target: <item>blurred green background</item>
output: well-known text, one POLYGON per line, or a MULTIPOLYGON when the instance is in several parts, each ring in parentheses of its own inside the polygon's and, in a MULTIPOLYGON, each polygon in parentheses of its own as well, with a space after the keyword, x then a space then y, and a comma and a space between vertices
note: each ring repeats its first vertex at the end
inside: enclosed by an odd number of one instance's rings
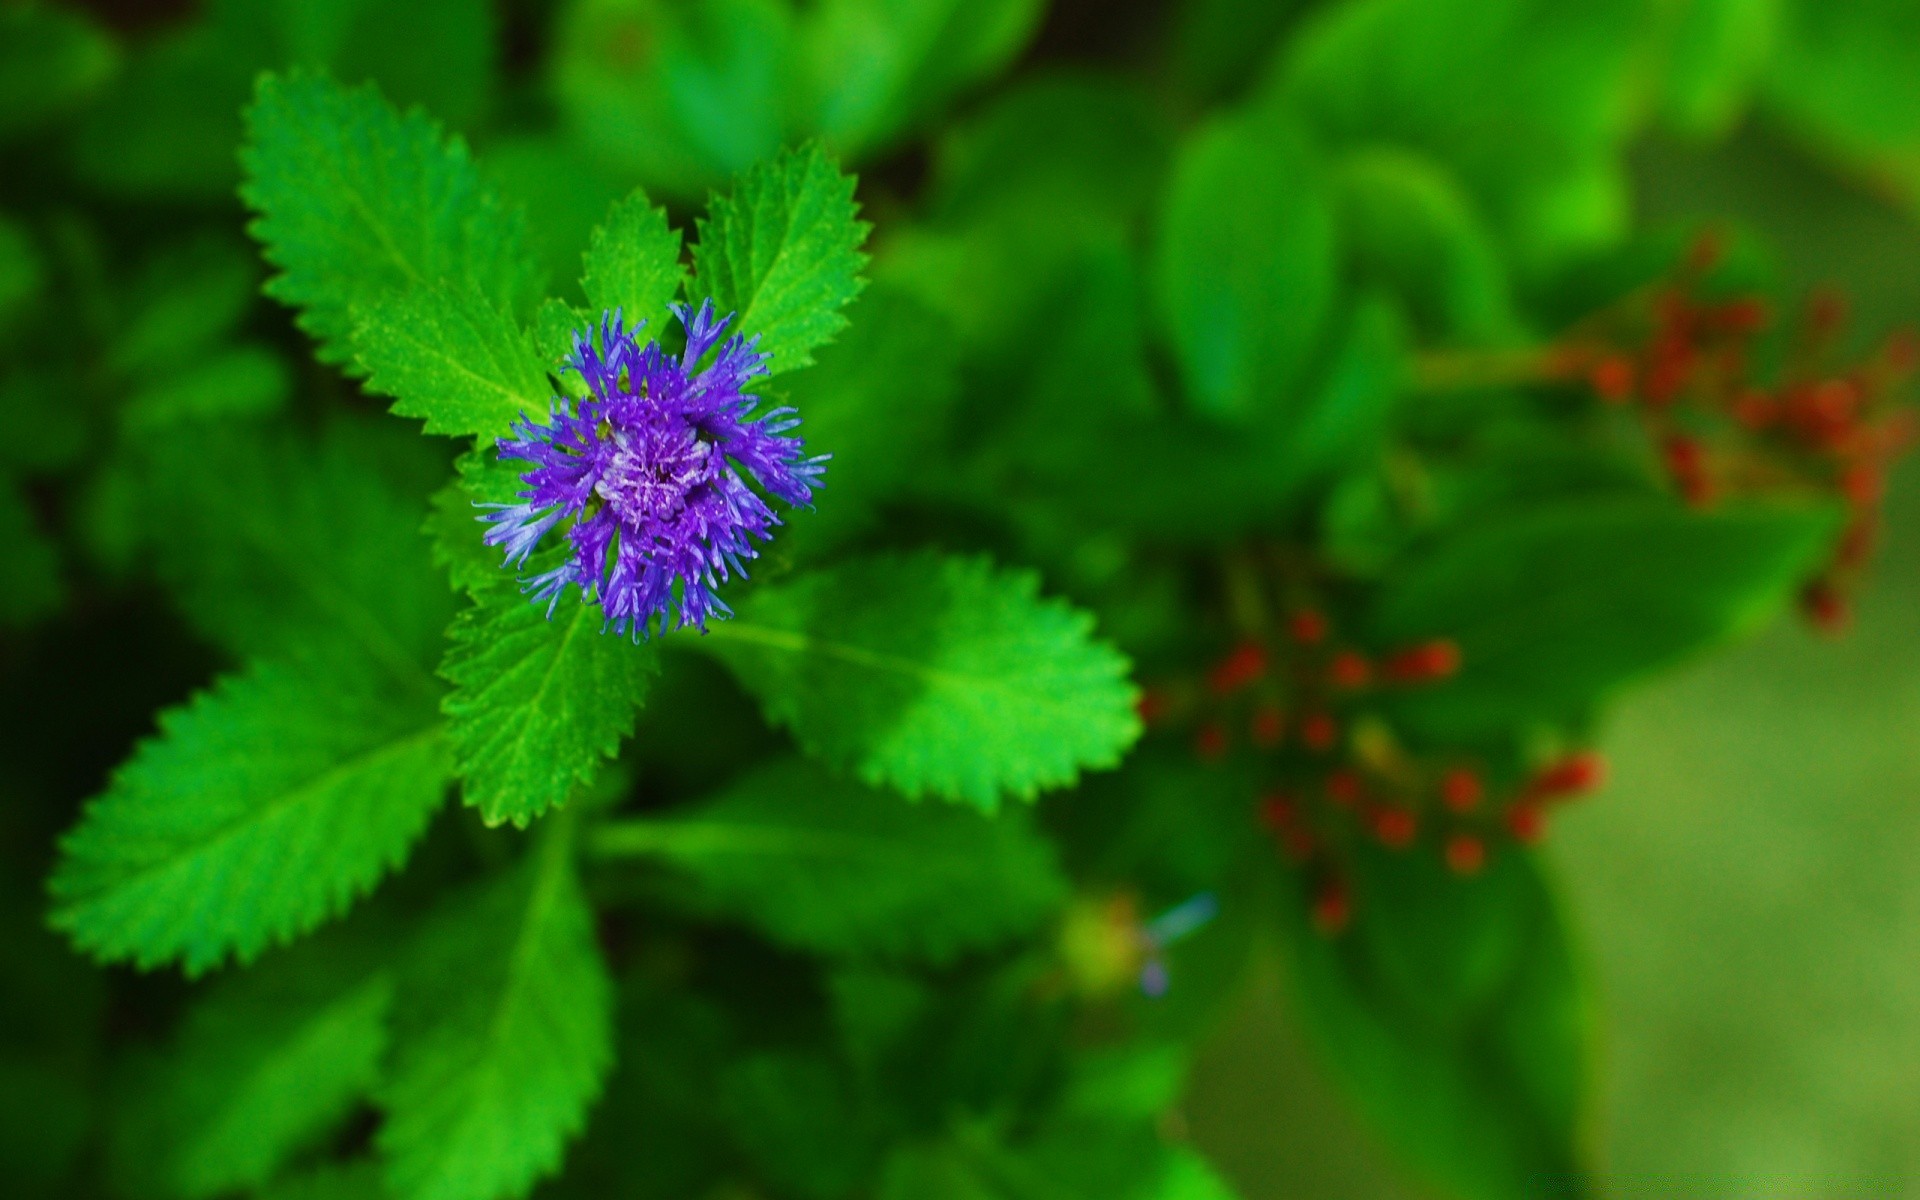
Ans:
MULTIPOLYGON (((1920 1196, 1920 619, 1920 474, 1907 470, 1890 495, 1885 551, 1849 634, 1832 641, 1793 622, 1631 695, 1602 741, 1615 766, 1612 786, 1556 824, 1548 844, 1601 996, 1603 1097, 1596 1139, 1613 1194, 1622 1197, 1806 1198, 1920 1196)), ((1846 186, 1763 131, 1751 130, 1714 149, 1653 142, 1635 152, 1637 219, 1643 224, 1719 215, 1750 224, 1776 245, 1789 291, 1833 282, 1851 294, 1858 329, 1884 329, 1920 314, 1920 231, 1887 204, 1846 186)), ((1425 1197, 1390 1161, 1332 1091, 1288 1018, 1279 969, 1269 955, 1201 1064, 1187 1111, 1195 1138, 1252 1199, 1425 1197)))

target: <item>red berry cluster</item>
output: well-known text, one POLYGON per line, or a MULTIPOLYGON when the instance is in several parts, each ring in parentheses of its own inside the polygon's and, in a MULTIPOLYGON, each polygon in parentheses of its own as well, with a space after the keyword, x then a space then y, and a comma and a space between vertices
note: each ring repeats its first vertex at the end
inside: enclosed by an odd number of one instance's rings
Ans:
POLYGON ((1834 293, 1816 293, 1784 340, 1777 367, 1762 371, 1755 359, 1773 322, 1765 301, 1748 294, 1713 300, 1701 298, 1722 252, 1717 237, 1701 238, 1674 276, 1621 302, 1570 332, 1553 357, 1563 372, 1581 377, 1603 402, 1632 409, 1659 451, 1662 468, 1686 503, 1705 509, 1730 496, 1800 492, 1835 496, 1846 506, 1850 519, 1828 562, 1803 590, 1803 610, 1816 625, 1832 630, 1847 623, 1848 597, 1875 544, 1887 470, 1915 441, 1912 410, 1895 403, 1896 390, 1913 374, 1920 346, 1909 334, 1891 337, 1863 362, 1839 364, 1834 361, 1846 314, 1844 300, 1834 293))
POLYGON ((1438 683, 1458 672, 1462 656, 1453 641, 1437 640, 1407 646, 1376 659, 1337 642, 1330 621, 1318 609, 1298 609, 1272 638, 1243 640, 1217 661, 1198 685, 1154 687, 1143 698, 1142 715, 1150 725, 1192 724, 1193 751, 1202 762, 1218 762, 1243 747, 1258 754, 1271 783, 1257 805, 1257 816, 1286 858, 1305 871, 1314 888, 1317 926, 1330 933, 1344 927, 1352 906, 1342 861, 1355 838, 1367 838, 1396 851, 1428 845, 1461 877, 1480 872, 1496 839, 1532 842, 1541 835, 1550 804, 1598 788, 1606 772, 1600 756, 1586 751, 1555 759, 1516 784, 1495 789, 1473 763, 1426 761, 1402 747, 1372 703, 1387 691, 1438 683))

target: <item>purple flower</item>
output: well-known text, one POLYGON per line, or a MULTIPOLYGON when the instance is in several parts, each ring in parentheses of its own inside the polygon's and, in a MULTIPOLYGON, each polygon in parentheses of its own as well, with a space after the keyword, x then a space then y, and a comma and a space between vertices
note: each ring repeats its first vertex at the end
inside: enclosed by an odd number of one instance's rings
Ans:
POLYGON ((827 456, 804 458, 802 440, 786 434, 800 423, 789 406, 754 415, 760 399, 741 391, 746 382, 765 373, 768 356, 755 350, 758 339, 728 338, 703 370, 699 365, 733 317, 715 320, 710 300, 691 319, 685 306, 672 307, 686 334, 685 350, 676 358, 624 328, 618 312, 604 315, 597 336, 575 334, 574 351, 563 365, 583 379, 589 395, 577 401, 560 399, 544 425, 522 418, 499 444, 500 457, 526 462, 518 504, 488 504, 486 544, 504 546, 506 565, 520 567, 547 533, 565 521, 570 551, 562 563, 526 581, 523 590, 547 602, 549 618, 567 586, 578 585, 583 602, 600 604, 608 628, 635 638, 726 617, 731 611, 714 590, 751 560, 779 520, 749 482, 792 506, 809 505, 827 456))

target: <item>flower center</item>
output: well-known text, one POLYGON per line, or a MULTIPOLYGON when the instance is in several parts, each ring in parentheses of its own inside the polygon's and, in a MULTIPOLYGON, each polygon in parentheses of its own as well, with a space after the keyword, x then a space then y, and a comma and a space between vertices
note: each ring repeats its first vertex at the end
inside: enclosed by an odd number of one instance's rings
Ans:
POLYGON ((612 444, 594 489, 624 525, 639 526, 670 520, 685 506, 688 495, 696 488, 714 479, 720 461, 712 445, 699 439, 690 427, 668 428, 646 427, 613 431, 612 444))

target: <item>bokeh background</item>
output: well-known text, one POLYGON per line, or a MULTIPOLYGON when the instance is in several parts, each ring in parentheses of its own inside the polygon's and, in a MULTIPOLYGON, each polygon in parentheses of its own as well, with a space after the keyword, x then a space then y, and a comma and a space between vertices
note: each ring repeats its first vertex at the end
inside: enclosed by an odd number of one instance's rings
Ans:
MULTIPOLYGON (((1601 997, 1603 1096, 1596 1137, 1615 1196, 1747 1199, 1920 1196, 1920 475, 1908 469, 1893 485, 1884 555, 1850 632, 1835 641, 1790 623, 1631 695, 1602 739, 1615 771, 1611 787, 1558 821, 1548 847, 1601 997)), ((1860 328, 1888 328, 1920 315, 1920 233, 1905 213, 1835 176, 1757 124, 1717 148, 1650 141, 1635 150, 1636 220, 1648 227, 1683 218, 1732 217, 1769 237, 1791 289, 1837 284, 1852 297, 1860 328)), ((1282 977, 1271 959, 1251 980, 1199 1070, 1188 1113, 1195 1138, 1250 1197, 1375 1200, 1429 1195, 1392 1164, 1327 1084, 1287 1013, 1282 977)))

